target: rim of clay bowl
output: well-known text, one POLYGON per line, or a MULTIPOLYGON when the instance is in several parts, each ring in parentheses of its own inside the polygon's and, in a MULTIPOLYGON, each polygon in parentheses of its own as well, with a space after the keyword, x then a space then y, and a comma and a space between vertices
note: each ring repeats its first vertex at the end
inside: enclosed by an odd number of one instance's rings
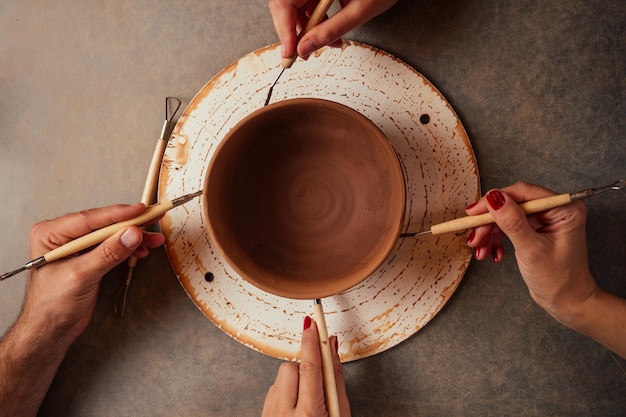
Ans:
POLYGON ((277 102, 261 108, 248 115, 230 130, 217 147, 211 159, 204 181, 204 194, 202 201, 204 221, 208 228, 211 239, 230 267, 251 284, 272 294, 294 299, 317 299, 340 293, 358 284, 380 267, 397 243, 404 219, 406 194, 404 177, 398 157, 391 143, 378 127, 364 115, 342 104, 323 99, 309 98, 297 98, 277 102), (294 271, 277 272, 266 265, 260 265, 258 255, 256 260, 252 260, 248 249, 242 249, 240 236, 237 232, 238 221, 230 209, 242 205, 232 205, 221 198, 212 198, 218 195, 226 195, 233 199, 233 180, 248 153, 236 147, 245 140, 245 134, 251 132, 250 124, 263 117, 270 120, 281 112, 304 111, 308 114, 317 110, 335 114, 339 112, 349 117, 351 123, 356 123, 354 129, 363 128, 376 151, 376 158, 380 157, 388 170, 385 174, 384 190, 390 198, 385 202, 388 208, 388 222, 382 227, 378 225, 363 225, 363 229, 379 228, 380 232, 375 240, 373 249, 366 257, 354 260, 354 265, 350 270, 340 272, 330 280, 325 276, 318 281, 311 278, 315 271, 303 279, 293 277, 294 271), (224 155, 230 159, 224 162, 224 155))

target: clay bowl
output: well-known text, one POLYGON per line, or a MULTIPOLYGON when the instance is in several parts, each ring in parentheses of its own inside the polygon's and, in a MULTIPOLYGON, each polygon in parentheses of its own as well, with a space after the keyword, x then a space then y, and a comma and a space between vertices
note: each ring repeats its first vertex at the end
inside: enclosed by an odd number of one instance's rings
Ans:
POLYGON ((231 267, 250 283, 269 293, 295 299, 316 299, 339 293, 356 285, 377 269, 389 254, 398 239, 403 221, 405 202, 405 189, 402 172, 396 155, 388 139, 368 118, 343 105, 322 99, 292 99, 265 106, 240 121, 225 137, 215 150, 206 175, 203 210, 212 240, 231 267))

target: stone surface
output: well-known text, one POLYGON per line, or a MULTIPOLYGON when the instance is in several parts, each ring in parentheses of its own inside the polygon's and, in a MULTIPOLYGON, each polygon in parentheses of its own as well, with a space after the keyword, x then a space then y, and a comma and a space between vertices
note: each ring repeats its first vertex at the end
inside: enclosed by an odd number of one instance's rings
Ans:
MULTIPOLYGON (((214 74, 242 56, 277 40, 265 1, 246 2, 190 1, 79 2, 26 0, 0 3, 0 127, 0 184, 4 223, 0 241, 0 265, 4 271, 22 264, 28 256, 28 231, 34 222, 80 209, 139 199, 152 152, 163 123, 163 100, 169 94, 188 102, 214 74)), ((348 37, 381 48, 417 68, 445 95, 463 122, 476 153, 483 191, 524 179, 564 192, 605 184, 626 175, 624 100, 626 63, 626 6, 623 1, 500 2, 447 0, 439 2, 402 1, 384 15, 350 33, 348 37)), ((626 407, 626 362, 587 338, 559 325, 531 301, 510 253, 501 265, 472 262, 458 289, 441 312, 418 333, 391 350, 346 365, 347 386, 354 416, 542 415, 622 416, 626 407)), ((124 319, 115 317, 111 300, 123 279, 124 269, 112 271, 105 281, 91 326, 71 348, 42 406, 40 416, 241 416, 258 415, 280 362, 233 341, 203 316, 180 287, 162 248, 138 266, 124 319)), ((612 193, 588 201, 588 241, 591 269, 602 286, 625 297, 625 194, 612 193)), ((0 283, 0 328, 7 329, 20 311, 25 275, 0 283)))

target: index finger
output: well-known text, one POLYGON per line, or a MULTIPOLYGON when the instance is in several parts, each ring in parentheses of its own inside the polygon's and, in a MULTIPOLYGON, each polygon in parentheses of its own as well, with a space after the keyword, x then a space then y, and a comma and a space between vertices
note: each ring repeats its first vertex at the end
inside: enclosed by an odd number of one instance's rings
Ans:
POLYGON ((315 322, 311 321, 310 327, 302 332, 301 347, 301 360, 299 368, 300 377, 298 401, 298 408, 302 407, 307 410, 325 409, 325 404, 323 388, 323 381, 321 357, 317 327, 315 322))
MULTIPOLYGON (((546 188, 525 182, 521 181, 507 187, 500 189, 512 197, 518 203, 549 196, 557 194, 556 193, 546 188)), ((475 215, 485 213, 488 211, 485 195, 480 200, 466 209, 467 213, 471 215, 475 215)))
POLYGON ((93 231, 107 226, 111 224, 131 219, 139 215, 144 212, 146 208, 143 203, 133 204, 134 205, 119 204, 101 208, 91 209, 69 214, 55 219, 43 221, 36 224, 31 230, 31 252, 37 256, 46 251, 53 249, 79 237, 83 236, 93 231))
POLYGON ((285 1, 271 0, 269 6, 275 29, 281 43, 283 49, 281 53, 283 58, 292 56, 296 52, 298 15, 300 8, 307 3, 307 0, 285 1))

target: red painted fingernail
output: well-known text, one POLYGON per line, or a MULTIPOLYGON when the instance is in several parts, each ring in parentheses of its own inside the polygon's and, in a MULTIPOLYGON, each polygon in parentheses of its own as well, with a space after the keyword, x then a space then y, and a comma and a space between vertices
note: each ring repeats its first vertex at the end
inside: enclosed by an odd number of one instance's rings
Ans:
POLYGON ((475 230, 472 230, 472 231, 468 237, 467 240, 467 244, 469 244, 474 240, 475 236, 475 230))
POLYGON ((498 256, 498 252, 496 248, 495 247, 492 251, 492 256, 494 263, 498 263, 500 260, 498 256))
POLYGON ((339 338, 335 337, 334 342, 335 351, 338 353, 338 339, 339 338))
POLYGON ((477 259, 479 259, 480 253, 481 251, 479 247, 475 249, 474 253, 474 257, 477 259))
POLYGON ((471 204, 466 207, 466 210, 468 210, 476 206, 477 204, 477 202, 475 202, 471 204))
POLYGON ((504 195, 498 190, 493 190, 486 194, 487 203, 488 202, 492 209, 497 210, 499 210, 504 205, 505 201, 504 195))
POLYGON ((312 323, 312 321, 311 317, 307 316, 306 316, 304 320, 303 329, 306 330, 310 328, 312 323))

